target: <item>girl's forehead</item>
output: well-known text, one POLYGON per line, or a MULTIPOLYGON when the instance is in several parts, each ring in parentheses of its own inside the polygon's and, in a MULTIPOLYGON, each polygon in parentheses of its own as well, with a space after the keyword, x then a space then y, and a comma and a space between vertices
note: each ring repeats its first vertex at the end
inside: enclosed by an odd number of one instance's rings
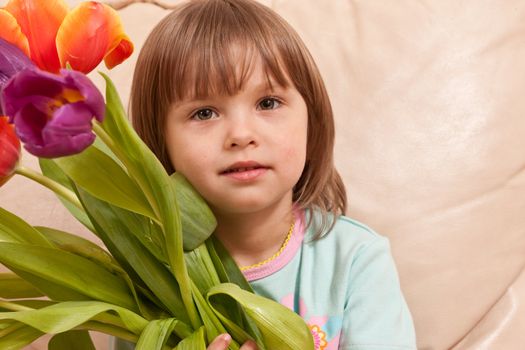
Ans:
POLYGON ((206 65, 198 64, 201 58, 195 58, 185 71, 182 78, 175 82, 175 100, 202 99, 215 95, 233 95, 248 87, 273 91, 277 87, 287 88, 291 83, 288 74, 277 58, 273 63, 264 59, 261 54, 252 49, 247 49, 233 43, 227 53, 216 61, 211 61, 206 65))
MULTIPOLYGON (((225 89, 211 88, 201 95, 191 94, 187 94, 180 102, 182 103, 192 101, 212 99, 218 97, 231 96, 243 92, 247 92, 251 94, 263 94, 274 93, 280 90, 285 90, 287 87, 281 85, 271 76, 267 74, 262 68, 258 69, 254 69, 252 73, 247 75, 242 84, 240 84, 236 90, 232 90, 231 93, 226 91, 225 89)), ((220 84, 220 82, 216 82, 215 84, 211 84, 210 86, 220 84)))

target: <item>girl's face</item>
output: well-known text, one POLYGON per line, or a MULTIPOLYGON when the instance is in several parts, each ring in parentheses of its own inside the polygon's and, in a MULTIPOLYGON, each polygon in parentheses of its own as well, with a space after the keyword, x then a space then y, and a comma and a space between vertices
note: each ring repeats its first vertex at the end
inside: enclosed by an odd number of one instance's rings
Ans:
POLYGON ((175 169, 186 177, 209 204, 216 215, 253 213, 278 206, 292 206, 292 189, 299 179, 305 166, 307 137, 307 107, 300 93, 292 86, 284 88, 272 81, 273 89, 268 86, 266 76, 260 62, 255 64, 242 89, 236 95, 212 95, 203 100, 187 99, 173 103, 166 120, 166 142, 171 161, 175 169))

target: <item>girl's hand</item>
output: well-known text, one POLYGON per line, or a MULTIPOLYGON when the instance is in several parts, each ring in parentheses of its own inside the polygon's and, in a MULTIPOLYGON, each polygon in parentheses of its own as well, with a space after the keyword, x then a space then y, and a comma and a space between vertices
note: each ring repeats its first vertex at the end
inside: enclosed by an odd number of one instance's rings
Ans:
MULTIPOLYGON (((229 345, 231 341, 231 336, 228 334, 224 334, 217 336, 214 340, 207 348, 207 350, 227 350, 229 345)), ((250 340, 249 340, 241 346, 240 350, 258 350, 256 343, 250 340)))

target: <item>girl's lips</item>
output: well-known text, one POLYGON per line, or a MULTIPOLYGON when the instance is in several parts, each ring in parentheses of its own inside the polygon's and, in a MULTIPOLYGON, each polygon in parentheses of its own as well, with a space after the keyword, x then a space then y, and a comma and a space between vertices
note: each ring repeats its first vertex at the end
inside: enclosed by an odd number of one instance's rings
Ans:
POLYGON ((249 181, 254 179, 265 173, 269 168, 258 163, 253 161, 243 161, 234 163, 224 170, 220 172, 220 175, 226 176, 233 179, 241 181, 249 181))
POLYGON ((221 174, 225 176, 239 181, 249 181, 254 180, 265 173, 268 169, 268 168, 261 167, 259 168, 240 168, 233 171, 225 172, 221 174))

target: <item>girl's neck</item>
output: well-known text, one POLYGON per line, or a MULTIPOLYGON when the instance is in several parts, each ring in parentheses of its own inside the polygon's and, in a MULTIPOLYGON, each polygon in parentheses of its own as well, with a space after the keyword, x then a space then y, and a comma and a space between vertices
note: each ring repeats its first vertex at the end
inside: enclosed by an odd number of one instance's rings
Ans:
POLYGON ((268 258, 277 252, 280 248, 287 235, 294 218, 291 202, 283 203, 277 206, 253 213, 233 214, 216 213, 218 225, 215 234, 227 249, 239 266, 245 266, 255 264, 268 258))

